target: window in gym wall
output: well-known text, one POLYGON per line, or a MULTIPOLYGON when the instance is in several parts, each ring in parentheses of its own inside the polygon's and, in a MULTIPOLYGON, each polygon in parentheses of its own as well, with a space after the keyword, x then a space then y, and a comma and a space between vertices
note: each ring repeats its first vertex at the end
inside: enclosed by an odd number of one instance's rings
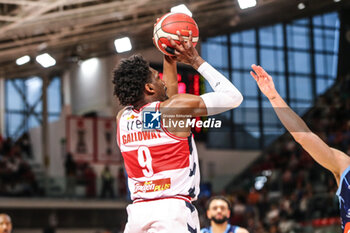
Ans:
POLYGON ((51 81, 48 87, 47 92, 48 98, 48 102, 49 122, 55 121, 59 119, 61 111, 62 102, 61 93, 61 81, 60 77, 54 77, 51 81))
MULTIPOLYGON (((254 80, 249 76, 250 65, 254 63, 260 64, 273 76, 276 87, 284 99, 300 114, 304 114, 312 105, 315 99, 333 85, 336 78, 337 70, 339 27, 338 13, 330 13, 307 18, 295 20, 290 23, 281 23, 265 27, 252 29, 221 36, 209 38, 201 44, 202 56, 217 69, 227 75, 244 96, 244 101, 240 107, 228 113, 222 114, 231 118, 231 124, 223 124, 227 131, 232 131, 229 142, 224 146, 230 148, 243 148, 252 149, 266 146, 283 133, 284 129, 271 108, 267 99, 259 92, 254 80)), ((210 140, 210 131, 208 145, 212 147, 217 147, 216 142, 221 140, 210 140)), ((227 132, 222 136, 227 139, 227 132)), ((220 137, 216 133, 214 138, 220 137)))
POLYGON ((337 74, 338 52, 339 42, 339 30, 340 24, 337 13, 328 14, 317 16, 313 18, 313 28, 315 51, 315 66, 318 68, 315 70, 317 77, 316 82, 316 88, 317 94, 321 94, 325 92, 334 82, 337 74))
MULTIPOLYGON (((30 77, 29 78, 17 79, 7 79, 5 85, 5 108, 6 136, 16 139, 31 128, 37 127, 42 124, 42 94, 43 82, 41 77, 30 77)), ((48 118, 49 122, 56 120, 59 118, 61 110, 61 80, 58 76, 50 79, 50 83, 47 89, 48 102, 48 118)))

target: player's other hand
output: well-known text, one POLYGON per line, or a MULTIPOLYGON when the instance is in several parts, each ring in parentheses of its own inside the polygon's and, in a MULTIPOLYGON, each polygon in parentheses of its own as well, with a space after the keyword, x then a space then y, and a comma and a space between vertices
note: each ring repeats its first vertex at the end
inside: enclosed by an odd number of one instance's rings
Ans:
POLYGON ((182 62, 182 63, 190 65, 196 69, 201 65, 204 61, 199 55, 197 51, 194 47, 192 43, 192 33, 190 30, 188 39, 184 39, 184 38, 178 30, 177 33, 180 43, 178 44, 170 37, 168 37, 168 41, 169 40, 171 45, 175 50, 174 52, 175 58, 178 62, 182 62))
MULTIPOLYGON (((177 61, 175 56, 170 56, 164 55, 164 58, 166 61, 167 62, 171 64, 177 63, 175 62, 177 61)), ((166 45, 164 44, 161 45, 164 47, 166 47, 166 45)))
POLYGON ((254 71, 255 72, 252 71, 250 72, 251 76, 255 79, 259 88, 266 97, 271 100, 272 99, 274 99, 278 94, 275 88, 275 86, 272 77, 260 66, 254 64, 251 66, 254 71))

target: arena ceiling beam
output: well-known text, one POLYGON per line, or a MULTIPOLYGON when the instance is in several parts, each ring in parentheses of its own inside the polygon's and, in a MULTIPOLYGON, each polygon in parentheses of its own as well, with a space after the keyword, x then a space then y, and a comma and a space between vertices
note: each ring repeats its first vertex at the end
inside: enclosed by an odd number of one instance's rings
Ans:
POLYGON ((19 5, 30 6, 42 6, 46 4, 45 2, 39 1, 20 0, 0 0, 0 3, 5 4, 19 5))
POLYGON ((64 2, 66 2, 66 0, 57 0, 51 3, 50 3, 46 1, 42 1, 42 2, 46 2, 47 4, 39 8, 35 8, 35 10, 32 9, 29 11, 24 12, 26 13, 24 17, 21 18, 21 19, 9 24, 5 25, 4 26, 0 28, 0 35, 3 35, 9 30, 23 24, 28 21, 37 17, 51 10, 63 5, 64 2))
POLYGON ((135 49, 152 46, 152 28, 156 18, 169 11, 171 7, 184 2, 191 11, 199 26, 201 38, 242 30, 248 28, 256 27, 300 17, 304 17, 311 14, 350 5, 350 1, 343 0, 337 4, 330 0, 309 0, 309 7, 301 12, 296 8, 297 0, 259 0, 256 8, 241 10, 235 0, 157 0, 156 5, 154 0, 41 0, 34 1, 26 0, 0 0, 0 69, 11 67, 16 71, 15 59, 26 54, 34 56, 42 52, 56 53, 55 58, 67 60, 70 53, 83 58, 114 53, 113 40, 120 36, 130 36, 135 49))
POLYGON ((21 18, 14 16, 6 16, 0 15, 0 21, 5 21, 14 22, 19 20, 21 18))

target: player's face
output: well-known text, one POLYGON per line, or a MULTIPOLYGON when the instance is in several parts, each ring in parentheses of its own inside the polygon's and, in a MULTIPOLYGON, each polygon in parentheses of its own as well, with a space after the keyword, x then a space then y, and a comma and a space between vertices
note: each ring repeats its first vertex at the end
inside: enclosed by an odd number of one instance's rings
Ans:
POLYGON ((218 224, 221 224, 225 222, 229 219, 230 215, 230 211, 228 205, 225 201, 221 200, 214 200, 210 203, 209 208, 207 211, 207 218, 211 220, 218 224))
POLYGON ((8 216, 4 215, 0 215, 0 233, 11 233, 12 229, 12 225, 11 220, 8 216))
POLYGON ((168 99, 167 92, 166 94, 167 89, 164 81, 160 79, 159 72, 150 67, 150 69, 152 73, 152 78, 151 76, 153 87, 154 85, 155 92, 157 96, 157 100, 163 101, 167 99, 168 99))

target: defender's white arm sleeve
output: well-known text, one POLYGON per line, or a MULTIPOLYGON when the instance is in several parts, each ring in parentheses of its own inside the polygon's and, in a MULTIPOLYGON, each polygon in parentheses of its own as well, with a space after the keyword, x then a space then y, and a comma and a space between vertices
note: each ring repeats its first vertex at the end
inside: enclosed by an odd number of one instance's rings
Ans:
POLYGON ((204 94, 200 96, 203 100, 207 108, 208 115, 215 115, 239 106, 243 102, 243 97, 239 90, 224 76, 209 64, 205 62, 199 66, 198 71, 209 83, 212 88, 213 88, 214 92, 204 94))

